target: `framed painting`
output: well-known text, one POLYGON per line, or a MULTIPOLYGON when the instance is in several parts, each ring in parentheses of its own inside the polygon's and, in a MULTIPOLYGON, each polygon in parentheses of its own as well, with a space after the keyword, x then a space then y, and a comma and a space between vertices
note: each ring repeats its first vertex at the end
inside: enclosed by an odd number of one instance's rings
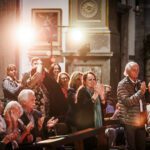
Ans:
POLYGON ((62 19, 62 10, 60 9, 32 9, 32 22, 35 29, 36 35, 35 42, 35 46, 46 48, 55 47, 61 47, 62 38, 61 35, 62 29, 61 31, 62 19))

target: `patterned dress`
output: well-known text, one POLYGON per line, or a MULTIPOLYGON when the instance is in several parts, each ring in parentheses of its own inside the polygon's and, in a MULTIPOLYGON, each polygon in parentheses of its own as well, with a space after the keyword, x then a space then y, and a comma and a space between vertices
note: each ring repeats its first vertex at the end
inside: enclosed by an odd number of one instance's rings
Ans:
POLYGON ((48 94, 47 90, 44 85, 44 84, 39 85, 41 86, 37 85, 35 86, 33 90, 35 93, 36 101, 35 99, 36 103, 36 109, 40 111, 42 114, 42 116, 45 116, 47 111, 47 108, 48 104, 47 106, 48 100, 47 96, 48 94))

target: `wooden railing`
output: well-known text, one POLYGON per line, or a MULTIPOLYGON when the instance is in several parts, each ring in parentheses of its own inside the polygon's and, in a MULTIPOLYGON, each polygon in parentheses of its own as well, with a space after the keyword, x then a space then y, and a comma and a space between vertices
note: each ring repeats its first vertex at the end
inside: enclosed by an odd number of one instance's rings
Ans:
MULTIPOLYGON (((31 145, 25 145, 24 149, 29 149, 31 147, 37 148, 41 147, 42 148, 47 148, 51 150, 51 149, 54 150, 63 145, 70 144, 71 142, 74 146, 74 149, 77 150, 82 150, 84 149, 83 142, 84 139, 94 136, 98 137, 98 139, 102 138, 104 138, 99 141, 103 141, 105 137, 101 134, 104 133, 105 129, 105 127, 100 127, 102 128, 89 128, 84 130, 78 131, 74 133, 66 135, 63 135, 51 137, 49 139, 34 143, 31 145)), ((103 143, 100 145, 105 145, 105 147, 107 147, 107 143, 103 143)), ((103 150, 108 148, 102 148, 102 150, 103 150)))

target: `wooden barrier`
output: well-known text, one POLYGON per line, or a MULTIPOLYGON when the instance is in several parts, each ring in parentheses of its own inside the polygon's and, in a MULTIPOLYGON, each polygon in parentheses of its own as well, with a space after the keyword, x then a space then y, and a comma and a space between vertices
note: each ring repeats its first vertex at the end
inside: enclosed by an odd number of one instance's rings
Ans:
POLYGON ((105 121, 105 126, 104 126, 100 128, 90 128, 83 130, 75 132, 71 134, 65 135, 54 136, 49 138, 49 139, 34 143, 31 145, 23 145, 23 150, 30 149, 32 146, 32 149, 41 148, 46 148, 54 150, 59 147, 63 145, 70 144, 71 142, 74 146, 74 149, 77 150, 82 150, 84 149, 83 140, 84 140, 90 137, 96 136, 98 140, 98 145, 99 149, 106 150, 108 150, 108 141, 106 136, 105 135, 105 129, 111 125, 118 125, 119 123, 120 122, 116 121, 108 120, 110 121, 105 121))
POLYGON ((81 150, 85 149, 83 147, 83 140, 90 137, 94 136, 98 136, 102 134, 100 133, 104 133, 105 128, 103 127, 99 128, 96 128, 98 129, 92 128, 90 128, 76 132, 71 134, 59 136, 51 137, 49 139, 38 142, 32 144, 32 147, 36 147, 37 149, 39 147, 51 149, 56 149, 56 148, 66 144, 73 143, 74 143, 75 147, 75 150, 81 150))

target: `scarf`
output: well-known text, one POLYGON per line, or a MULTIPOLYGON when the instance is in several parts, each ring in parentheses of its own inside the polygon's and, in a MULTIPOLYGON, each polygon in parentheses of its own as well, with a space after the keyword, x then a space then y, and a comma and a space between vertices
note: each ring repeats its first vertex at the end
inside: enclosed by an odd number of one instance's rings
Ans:
MULTIPOLYGON (((94 104, 94 124, 95 128, 98 128, 102 126, 103 125, 102 120, 102 113, 100 101, 100 97, 98 96, 95 103, 94 104)), ((92 92, 87 88, 86 88, 91 97, 93 97, 91 96, 95 93, 92 92)))

